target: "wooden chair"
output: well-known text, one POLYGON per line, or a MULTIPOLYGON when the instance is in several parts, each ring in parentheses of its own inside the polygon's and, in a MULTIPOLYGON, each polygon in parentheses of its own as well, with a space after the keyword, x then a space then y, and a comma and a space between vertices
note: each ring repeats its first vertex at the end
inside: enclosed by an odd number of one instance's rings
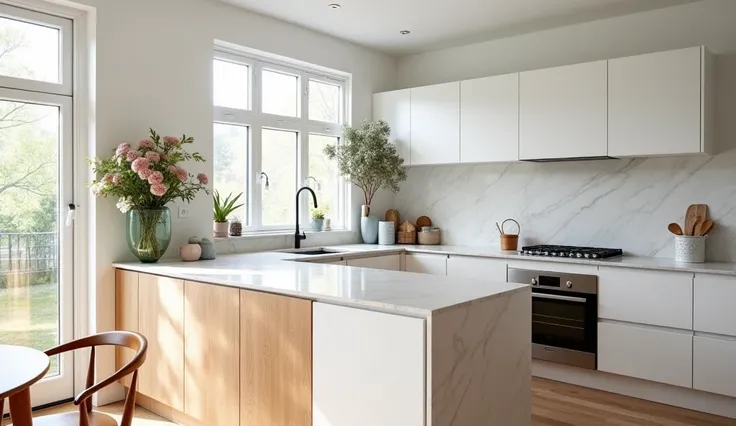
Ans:
POLYGON ((86 382, 87 389, 80 393, 74 400, 74 404, 80 407, 78 412, 73 412, 39 417, 34 419, 34 426, 118 426, 116 421, 111 417, 105 414, 93 411, 90 397, 100 390, 132 373, 132 380, 124 404, 124 409, 120 426, 130 426, 133 419, 135 403, 135 395, 137 386, 138 370, 145 361, 147 349, 147 339, 142 335, 137 333, 125 331, 114 331, 93 335, 64 344, 48 350, 44 352, 49 356, 89 347, 91 347, 89 367, 86 382), (124 347, 135 350, 136 354, 126 365, 109 377, 94 385, 95 350, 96 346, 109 346, 124 347))

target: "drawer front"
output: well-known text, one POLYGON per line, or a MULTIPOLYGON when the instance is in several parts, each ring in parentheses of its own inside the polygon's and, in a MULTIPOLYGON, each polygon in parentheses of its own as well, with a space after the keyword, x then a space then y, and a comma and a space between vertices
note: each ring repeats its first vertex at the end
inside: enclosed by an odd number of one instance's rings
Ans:
POLYGON ((601 267, 599 271, 599 318, 608 319, 689 330, 692 330, 692 297, 693 275, 686 273, 632 270, 621 268, 611 268, 601 267))
POLYGON ((370 257, 365 258, 347 259, 347 265, 351 266, 375 269, 399 271, 400 269, 400 255, 388 255, 384 256, 370 257))
POLYGON ((598 370, 677 386, 692 387, 693 358, 692 353, 692 334, 657 330, 641 327, 609 323, 598 323, 598 370))
POLYGON ((734 301, 736 301, 736 279, 732 277, 696 274, 694 285, 694 330, 704 332, 736 336, 736 309, 734 309, 734 301))
POLYGON ((424 273, 438 275, 446 275, 447 269, 447 255, 423 254, 415 254, 406 254, 405 259, 405 270, 408 272, 424 273))
POLYGON ((736 341, 732 341, 700 336, 695 336, 693 352, 693 388, 736 398, 736 341))
POLYGON ((499 259, 459 256, 450 256, 447 260, 447 276, 452 277, 481 280, 491 283, 499 282, 500 283, 506 282, 507 274, 507 265, 505 260, 499 259))

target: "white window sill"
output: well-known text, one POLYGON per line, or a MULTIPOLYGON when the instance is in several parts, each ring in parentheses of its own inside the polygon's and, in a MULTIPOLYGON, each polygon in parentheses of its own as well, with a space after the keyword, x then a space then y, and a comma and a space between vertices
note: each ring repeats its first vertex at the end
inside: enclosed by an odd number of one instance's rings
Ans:
MULTIPOLYGON (((215 241, 238 240, 242 239, 263 238, 294 236, 294 230, 280 230, 278 231, 268 231, 244 232, 241 236, 219 237, 214 239, 215 241)), ((348 229, 339 229, 328 231, 313 231, 308 229, 304 229, 299 232, 305 232, 307 236, 316 234, 323 235, 334 235, 343 234, 341 235, 351 234, 355 232, 348 229)))

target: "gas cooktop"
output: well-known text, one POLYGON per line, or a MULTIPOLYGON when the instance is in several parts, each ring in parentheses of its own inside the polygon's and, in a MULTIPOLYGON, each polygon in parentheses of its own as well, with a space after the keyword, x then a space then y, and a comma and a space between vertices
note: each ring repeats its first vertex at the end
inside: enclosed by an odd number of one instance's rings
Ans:
POLYGON ((539 256, 563 257, 572 258, 595 259, 602 259, 620 256, 624 253, 621 249, 600 248, 571 246, 541 245, 536 245, 534 246, 524 246, 518 253, 522 255, 539 256))

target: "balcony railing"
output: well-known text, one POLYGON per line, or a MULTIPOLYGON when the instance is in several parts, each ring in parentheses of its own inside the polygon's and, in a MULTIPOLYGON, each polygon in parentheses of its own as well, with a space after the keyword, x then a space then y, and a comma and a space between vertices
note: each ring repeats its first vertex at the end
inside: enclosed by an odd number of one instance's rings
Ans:
POLYGON ((58 268, 58 232, 39 232, 37 233, 0 233, 0 288, 50 283, 56 282, 58 268))

